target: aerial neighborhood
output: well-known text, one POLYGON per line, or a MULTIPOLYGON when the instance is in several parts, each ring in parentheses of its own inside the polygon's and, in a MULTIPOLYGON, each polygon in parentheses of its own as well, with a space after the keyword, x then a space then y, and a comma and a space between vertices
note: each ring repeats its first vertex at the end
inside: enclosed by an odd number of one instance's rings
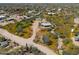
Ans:
POLYGON ((56 4, 51 3, 53 4, 0 4, 0 55, 78 55, 79 53, 79 4, 65 4, 67 3, 60 4, 54 3, 56 4))

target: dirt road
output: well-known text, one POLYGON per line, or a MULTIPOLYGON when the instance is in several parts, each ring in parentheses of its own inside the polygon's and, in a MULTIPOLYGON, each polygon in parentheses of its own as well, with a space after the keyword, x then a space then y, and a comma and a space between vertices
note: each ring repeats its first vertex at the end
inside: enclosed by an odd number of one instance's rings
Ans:
POLYGON ((52 50, 51 50, 48 48, 44 46, 34 43, 33 40, 35 39, 38 28, 38 24, 39 26, 38 21, 35 21, 33 24, 32 28, 33 30, 33 34, 30 38, 26 39, 15 35, 8 32, 7 30, 0 28, 0 34, 6 38, 11 40, 19 44, 19 45, 26 46, 26 44, 29 45, 31 45, 35 47, 42 52, 47 54, 48 55, 56 55, 56 53, 52 50))

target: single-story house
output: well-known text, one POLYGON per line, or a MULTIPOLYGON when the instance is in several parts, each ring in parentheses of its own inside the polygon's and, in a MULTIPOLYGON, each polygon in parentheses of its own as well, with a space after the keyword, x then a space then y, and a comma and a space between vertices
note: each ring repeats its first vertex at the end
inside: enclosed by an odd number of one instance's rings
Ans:
POLYGON ((51 29, 52 25, 50 22, 42 22, 39 24, 42 29, 51 29))
POLYGON ((10 19, 7 21, 13 21, 15 19, 10 19))
POLYGON ((79 18, 77 17, 78 18, 74 18, 74 22, 75 24, 79 24, 79 18))
POLYGON ((9 46, 7 45, 9 44, 8 41, 2 41, 4 42, 0 42, 0 46, 3 47, 9 46))
POLYGON ((48 27, 52 26, 51 25, 51 23, 49 22, 41 22, 41 26, 48 27))
POLYGON ((3 22, 5 20, 3 19, 7 17, 3 15, 0 15, 0 22, 3 22))
POLYGON ((75 37, 75 41, 79 41, 79 35, 75 37))
POLYGON ((48 12, 48 15, 53 15, 57 13, 52 12, 48 12))
POLYGON ((1 47, 5 47, 9 45, 8 41, 4 38, 0 38, 0 45, 1 47))
POLYGON ((4 21, 3 18, 0 18, 0 22, 4 21))
POLYGON ((79 35, 79 32, 78 32, 74 35, 77 36, 79 35))
POLYGON ((2 20, 4 19, 0 18, 0 22, 4 21, 2 20))
POLYGON ((41 26, 47 27, 51 26, 51 23, 47 22, 43 22, 42 21, 41 26))
POLYGON ((5 18, 7 16, 1 15, 0 14, 0 18, 5 18))

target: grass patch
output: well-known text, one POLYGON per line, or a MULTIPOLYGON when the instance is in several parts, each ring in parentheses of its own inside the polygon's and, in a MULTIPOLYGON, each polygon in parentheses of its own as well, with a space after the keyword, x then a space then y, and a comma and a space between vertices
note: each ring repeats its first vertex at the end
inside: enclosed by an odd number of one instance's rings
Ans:
POLYGON ((13 24, 11 23, 3 27, 5 29, 9 31, 9 32, 19 36, 21 36, 25 38, 29 38, 30 37, 32 33, 32 29, 31 28, 32 22, 28 21, 21 21, 13 24))

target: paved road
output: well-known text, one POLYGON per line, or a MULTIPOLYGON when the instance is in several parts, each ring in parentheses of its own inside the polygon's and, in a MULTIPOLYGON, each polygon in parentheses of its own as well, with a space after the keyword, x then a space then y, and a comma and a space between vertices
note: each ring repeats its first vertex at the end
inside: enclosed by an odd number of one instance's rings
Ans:
POLYGON ((29 45, 31 45, 35 47, 42 52, 43 52, 49 55, 56 55, 56 53, 52 50, 51 50, 48 48, 44 46, 34 43, 33 40, 35 39, 38 28, 38 24, 39 26, 38 21, 35 21, 33 24, 32 28, 33 30, 33 34, 30 38, 26 39, 12 34, 8 32, 8 31, 1 28, 0 29, 0 34, 6 38, 11 40, 19 44, 19 45, 26 46, 26 44, 29 45))

